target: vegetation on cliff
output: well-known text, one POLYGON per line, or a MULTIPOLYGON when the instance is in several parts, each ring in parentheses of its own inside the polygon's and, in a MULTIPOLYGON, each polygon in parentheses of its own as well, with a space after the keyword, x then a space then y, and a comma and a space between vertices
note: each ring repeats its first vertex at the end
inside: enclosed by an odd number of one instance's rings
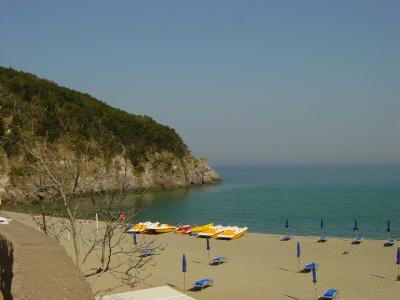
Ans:
POLYGON ((16 146, 19 139, 18 131, 13 131, 13 124, 17 123, 28 131, 32 125, 32 119, 35 120, 35 132, 47 138, 50 142, 59 140, 65 132, 64 127, 74 128, 75 144, 83 148, 94 142, 110 151, 112 155, 124 152, 131 161, 134 166, 139 166, 141 162, 146 160, 148 153, 156 151, 168 151, 177 157, 182 158, 189 153, 188 148, 174 129, 155 122, 151 117, 134 115, 112 107, 98 100, 87 94, 79 92, 60 86, 53 82, 39 78, 31 74, 0 66, 0 136, 6 133, 11 138, 3 141, 3 146, 8 155, 18 151, 16 146), (40 110, 40 117, 33 118, 32 113, 40 110))

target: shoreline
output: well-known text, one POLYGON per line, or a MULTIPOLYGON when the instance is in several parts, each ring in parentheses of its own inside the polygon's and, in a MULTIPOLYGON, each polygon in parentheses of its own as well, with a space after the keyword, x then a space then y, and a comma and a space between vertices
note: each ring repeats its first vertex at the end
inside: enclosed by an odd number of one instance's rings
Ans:
MULTIPOLYGON (((245 234, 258 234, 263 235, 282 236, 286 234, 282 231, 283 232, 260 231, 252 231, 250 228, 245 234)), ((342 235, 326 234, 329 239, 342 239, 351 241, 354 238, 349 235, 342 235)), ((319 238, 319 235, 299 234, 294 233, 296 232, 289 232, 294 238, 298 237, 303 238, 319 238)), ((1 210, 0 213, 13 214, 21 214, 30 215, 30 213, 25 211, 17 211, 7 210, 8 207, 5 207, 6 210, 1 210)), ((383 241, 381 242, 387 241, 387 239, 379 238, 373 238, 368 237, 368 234, 364 234, 362 230, 358 236, 363 236, 365 240, 378 241, 383 241)), ((392 233, 392 238, 400 242, 400 236, 394 235, 392 233)), ((94 219, 84 219, 90 221, 94 221, 94 219)), ((386 232, 383 232, 381 236, 385 236, 386 232)), ((220 224, 220 222, 212 222, 215 224, 220 224)), ((204 224, 211 223, 206 221, 205 220, 204 224)), ((144 222, 149 220, 141 220, 144 222)), ((160 190, 161 193, 165 190, 160 190)), ((157 192, 156 190, 152 192, 157 192)), ((175 226, 172 222, 171 224, 175 226)), ((101 219, 98 220, 101 222, 101 219)))
MULTIPOLYGON (((314 288, 310 274, 299 273, 300 269, 296 256, 296 243, 300 241, 302 254, 300 265, 312 262, 318 263, 318 296, 331 287, 339 290, 338 299, 355 300, 397 299, 400 287, 400 282, 396 281, 397 269, 395 262, 395 252, 399 243, 392 247, 383 247, 384 240, 365 240, 361 245, 351 245, 351 238, 331 238, 325 243, 317 243, 318 236, 295 236, 290 242, 280 241, 282 234, 248 233, 236 240, 230 241, 211 239, 210 257, 220 255, 228 257, 228 263, 217 266, 209 266, 205 239, 171 233, 155 235, 136 235, 139 241, 144 238, 165 245, 165 249, 154 257, 154 265, 149 265, 142 277, 152 275, 148 279, 136 285, 133 290, 166 285, 181 290, 183 283, 181 268, 182 253, 187 255, 188 267, 186 286, 190 287, 194 281, 209 277, 215 280, 214 285, 199 292, 186 291, 188 295, 200 300, 223 299, 241 300, 245 298, 250 299, 271 299, 275 300, 302 299, 314 299, 314 288), (348 250, 349 254, 342 254, 344 250, 348 250)), ((112 277, 103 276, 98 278, 90 278, 88 281, 94 290, 105 287, 114 282, 112 277)), ((28 225, 33 223, 30 215, 11 212, 2 212, 10 217, 28 225)), ((72 250, 70 240, 60 242, 71 256, 72 250)), ((82 226, 82 230, 88 230, 96 224, 92 221, 82 226)), ((114 293, 132 290, 129 286, 112 292, 114 293)))

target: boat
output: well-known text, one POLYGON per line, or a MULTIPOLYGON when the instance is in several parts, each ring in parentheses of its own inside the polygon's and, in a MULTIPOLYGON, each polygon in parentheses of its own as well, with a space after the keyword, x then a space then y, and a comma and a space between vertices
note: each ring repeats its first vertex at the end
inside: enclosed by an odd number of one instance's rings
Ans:
POLYGON ((131 233, 146 233, 148 232, 148 228, 158 226, 159 224, 159 222, 151 222, 147 221, 149 222, 141 222, 134 225, 130 228, 126 230, 126 232, 131 233))
POLYGON ((158 223, 153 226, 149 226, 147 229, 149 233, 165 233, 175 231, 176 227, 172 225, 168 224, 160 224, 158 223))
POLYGON ((175 233, 183 234, 187 234, 191 233, 191 231, 193 227, 192 225, 186 224, 188 225, 183 225, 177 226, 176 231, 175 229, 175 233))
POLYGON ((206 230, 208 228, 210 228, 208 227, 215 225, 212 223, 208 223, 210 224, 201 225, 203 226, 192 227, 191 230, 191 234, 196 235, 202 231, 206 230))
POLYGON ((219 239, 227 239, 231 240, 236 239, 244 235, 245 233, 248 229, 248 227, 241 227, 243 228, 236 226, 227 226, 224 231, 218 234, 217 237, 219 239))
POLYGON ((228 227, 225 227, 221 225, 216 225, 218 226, 210 226, 206 229, 198 233, 198 236, 201 237, 216 237, 218 234, 223 232, 228 227))

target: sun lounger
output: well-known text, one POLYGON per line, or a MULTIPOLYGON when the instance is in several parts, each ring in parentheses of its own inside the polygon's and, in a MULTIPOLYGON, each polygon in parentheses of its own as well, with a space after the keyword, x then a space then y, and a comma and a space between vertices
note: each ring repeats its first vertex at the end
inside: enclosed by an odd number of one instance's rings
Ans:
POLYGON ((228 259, 227 261, 227 257, 219 256, 215 256, 217 257, 214 257, 210 263, 210 265, 218 265, 222 263, 227 263, 228 259))
POLYGON ((357 237, 353 239, 352 244, 358 245, 356 244, 361 244, 361 242, 365 239, 362 237, 357 237))
POLYGON ((386 241, 384 245, 387 247, 392 246, 396 243, 396 240, 392 239, 390 239, 386 241))
POLYGON ((321 300, 334 299, 335 299, 337 294, 337 290, 335 289, 330 289, 327 291, 317 299, 321 300))
POLYGON ((153 255, 155 255, 155 250, 152 248, 144 248, 146 249, 142 249, 140 253, 141 258, 142 257, 145 257, 153 255))
POLYGON ((308 263, 310 264, 306 264, 303 269, 303 272, 311 272, 315 266, 316 269, 317 268, 317 264, 313 263, 308 263))
POLYGON ((323 243, 327 241, 328 241, 328 236, 322 235, 321 235, 318 241, 319 243, 323 243))
POLYGON ((4 224, 5 225, 9 224, 12 220, 13 219, 8 219, 1 217, 0 218, 0 224, 4 224))
POLYGON ((294 236, 290 234, 286 234, 288 235, 283 236, 282 241, 288 241, 292 239, 293 237, 294 236))
POLYGON ((201 290, 206 287, 212 285, 214 281, 211 279, 205 278, 207 279, 203 279, 196 281, 193 285, 193 289, 197 290, 201 290))

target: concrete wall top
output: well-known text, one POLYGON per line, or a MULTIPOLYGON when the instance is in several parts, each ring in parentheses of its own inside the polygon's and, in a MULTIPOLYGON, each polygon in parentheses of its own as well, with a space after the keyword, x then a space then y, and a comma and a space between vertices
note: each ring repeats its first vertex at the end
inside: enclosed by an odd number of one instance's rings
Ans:
MULTIPOLYGON (((78 270, 64 248, 55 241, 49 238, 42 233, 34 229, 13 220, 9 225, 0 225, 0 237, 2 244, 0 251, 9 251, 8 256, 12 251, 12 266, 11 293, 12 299, 35 299, 48 300, 46 299, 90 300, 94 299, 91 289, 87 281, 78 270), (11 245, 13 249, 7 249, 11 245)), ((7 262, 0 262, 1 269, 7 268, 7 262)), ((3 293, 4 299, 8 300, 7 293, 3 293)), ((1 257, 5 257, 7 253, 0 253, 1 257)), ((3 283, 8 278, 0 278, 3 283)))

